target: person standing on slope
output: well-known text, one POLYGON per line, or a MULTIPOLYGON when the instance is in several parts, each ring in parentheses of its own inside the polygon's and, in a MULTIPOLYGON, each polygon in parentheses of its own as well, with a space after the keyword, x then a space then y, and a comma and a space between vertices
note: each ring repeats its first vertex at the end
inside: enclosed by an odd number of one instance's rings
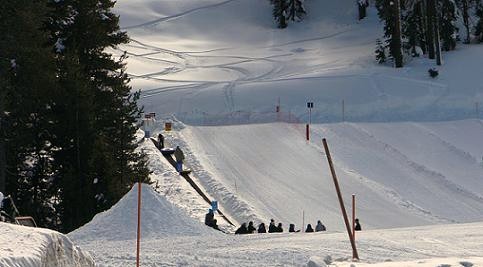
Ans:
POLYGON ((158 139, 158 143, 159 149, 163 149, 164 147, 164 136, 160 133, 159 132, 158 139))
POLYGON ((176 160, 176 170, 179 172, 183 171, 182 170, 182 165, 185 158, 184 154, 181 149, 177 146, 174 153, 176 160))
POLYGON ((209 209, 208 213, 205 216, 205 225, 210 226, 214 225, 213 224, 214 218, 214 213, 212 209, 209 209))

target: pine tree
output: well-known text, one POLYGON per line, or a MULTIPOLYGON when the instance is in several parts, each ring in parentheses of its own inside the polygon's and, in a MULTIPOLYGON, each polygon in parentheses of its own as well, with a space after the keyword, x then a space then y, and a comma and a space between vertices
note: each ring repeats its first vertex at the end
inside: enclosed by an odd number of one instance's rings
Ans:
POLYGON ((394 60, 395 67, 398 68, 403 66, 403 62, 401 34, 401 24, 400 16, 401 12, 399 2, 399 0, 376 0, 376 7, 378 11, 379 18, 384 21, 384 32, 385 42, 389 48, 389 54, 390 58, 394 60))
POLYGON ((463 43, 468 44, 469 44, 471 40, 470 31, 470 11, 472 0, 456 0, 456 4, 461 13, 463 20, 463 24, 465 28, 465 31, 466 35, 464 40, 463 43))
POLYGON ((124 71, 123 57, 117 59, 107 52, 105 48, 112 47, 128 42, 127 34, 119 30, 119 19, 111 10, 115 1, 107 0, 87 0, 81 1, 65 0, 52 3, 55 15, 50 28, 53 36, 51 42, 57 44, 58 49, 57 54, 60 73, 60 83, 63 90, 64 103, 57 106, 59 117, 65 127, 59 130, 58 144, 63 149, 57 153, 62 180, 62 220, 65 231, 69 231, 87 222, 98 211, 108 208, 122 197, 137 180, 148 181, 148 172, 144 155, 135 152, 135 122, 139 117, 142 110, 137 105, 138 94, 131 94, 131 88, 128 84, 129 79, 124 71))
POLYGON ((376 42, 376 51, 375 49, 376 61, 380 64, 382 64, 386 62, 386 48, 382 41, 379 39, 377 39, 376 42))
POLYGON ((420 48, 424 52, 426 48, 425 33, 425 28, 423 20, 424 16, 422 6, 422 2, 411 2, 407 1, 404 9, 403 22, 402 29, 403 27, 403 34, 405 41, 403 45, 406 52, 414 57, 419 55, 418 48, 420 48))
POLYGON ((6 193, 11 194, 21 213, 33 216, 40 226, 49 227, 55 227, 58 221, 55 208, 56 204, 55 199, 58 190, 57 183, 57 173, 53 166, 53 153, 57 148, 53 147, 53 133, 52 129, 55 122, 52 108, 54 104, 53 99, 56 89, 56 78, 54 57, 48 44, 48 32, 42 27, 48 19, 46 1, 10 0, 4 0, 0 11, 2 39, 0 41, 0 50, 2 86, 2 111, 0 115, 0 120, 2 124, 0 135, 3 145, 3 152, 5 161, 6 185, 6 193))
POLYGON ((439 25, 441 25, 440 29, 440 33, 442 44, 442 49, 445 51, 455 50, 456 46, 456 36, 458 29, 455 25, 457 18, 456 7, 454 2, 450 0, 441 0, 439 4, 440 8, 440 20, 439 25))
POLYGON ((275 21, 276 21, 277 25, 278 28, 282 29, 287 27, 286 16, 287 4, 286 0, 273 0, 273 10, 272 14, 275 21))
POLYGON ((483 42, 483 1, 479 0, 476 7, 476 11, 475 14, 478 20, 475 26, 475 36, 478 41, 479 42, 483 42))
POLYGON ((288 19, 294 21, 299 21, 303 20, 304 16, 306 15, 306 11, 304 7, 304 1, 302 0, 287 0, 289 1, 288 8, 288 19))

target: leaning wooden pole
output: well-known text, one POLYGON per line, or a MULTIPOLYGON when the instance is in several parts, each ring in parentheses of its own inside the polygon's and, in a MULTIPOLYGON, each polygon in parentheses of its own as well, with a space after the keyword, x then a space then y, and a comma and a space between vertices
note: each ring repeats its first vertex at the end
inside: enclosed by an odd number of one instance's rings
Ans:
POLYGON ((342 213, 351 244, 353 252, 353 259, 355 259, 359 260, 359 259, 355 242, 354 237, 352 233, 349 221, 344 204, 335 171, 327 143, 326 138, 322 139, 322 140, 327 158, 335 186, 337 193, 342 213))
POLYGON ((142 186, 141 182, 138 182, 138 203, 137 230, 137 242, 136 261, 136 267, 139 267, 140 265, 140 247, 141 227, 141 184, 142 186))

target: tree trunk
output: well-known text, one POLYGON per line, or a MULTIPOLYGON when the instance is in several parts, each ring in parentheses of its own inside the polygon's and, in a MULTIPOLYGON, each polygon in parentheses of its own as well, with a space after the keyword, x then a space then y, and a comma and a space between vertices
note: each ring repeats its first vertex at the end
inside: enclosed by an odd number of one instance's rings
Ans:
POLYGON ((436 6, 436 1, 434 0, 432 0, 433 4, 432 10, 433 15, 434 35, 434 40, 436 56, 436 61, 437 65, 441 65, 442 64, 441 53, 440 36, 439 33, 439 17, 436 6))
POLYGON ((466 37, 464 41, 465 44, 469 44, 470 42, 470 34, 469 23, 468 4, 468 0, 462 0, 463 8, 462 13, 463 11, 462 17, 463 15, 464 28, 465 26, 466 33, 466 37))
POLYGON ((395 0, 395 8, 394 6, 395 14, 395 27, 394 32, 392 37, 393 39, 393 46, 394 50, 392 51, 395 62, 395 67, 398 68, 403 67, 402 43, 401 36, 401 17, 400 4, 400 0, 395 0))
POLYGON ((434 35, 434 17, 433 8, 435 5, 435 0, 427 0, 426 8, 427 22, 427 32, 426 30, 427 35, 428 55, 429 59, 435 59, 434 35))

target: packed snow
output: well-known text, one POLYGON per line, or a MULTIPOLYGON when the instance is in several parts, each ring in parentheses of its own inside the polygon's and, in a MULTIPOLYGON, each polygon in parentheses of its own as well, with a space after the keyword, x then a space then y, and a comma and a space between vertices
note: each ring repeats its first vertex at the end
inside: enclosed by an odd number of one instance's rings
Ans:
MULTIPOLYGON (((146 112, 155 112, 158 122, 148 129, 153 136, 163 132, 168 147, 181 146, 186 156, 185 166, 193 171, 192 178, 210 198, 218 200, 221 211, 238 224, 252 220, 257 224, 273 218, 287 229, 288 223, 295 223, 297 229, 321 219, 329 231, 322 233, 227 235, 205 226, 203 220, 209 206, 173 168, 149 139, 140 142, 139 149, 148 154, 153 184, 142 186, 141 266, 398 266, 483 266, 483 123, 481 119, 483 45, 459 45, 456 51, 443 54, 444 62, 436 79, 430 78, 426 72, 436 64, 425 57, 408 59, 405 68, 398 70, 376 64, 374 58, 375 39, 382 37, 382 27, 372 7, 368 11, 368 18, 357 22, 355 0, 305 0, 308 15, 302 23, 291 23, 284 31, 274 27, 269 0, 118 0, 115 10, 120 16, 121 28, 129 33, 132 42, 111 51, 118 55, 128 52, 127 68, 134 90, 142 90, 140 103, 146 112), (356 234, 360 262, 354 262, 322 144, 321 138, 327 138, 341 186, 346 208, 350 211, 350 196, 356 194, 356 215, 361 220, 363 231, 356 234), (311 116, 311 141, 306 142, 304 125, 311 116), (174 122, 174 131, 163 131, 163 122, 174 122), (309 115, 307 100, 315 104, 309 115)), ((97 215, 92 221, 68 235, 84 249, 79 251, 66 237, 51 233, 67 247, 56 251, 66 252, 45 258, 51 239, 45 238, 47 231, 1 224, 0 247, 0 266, 91 266, 93 261, 83 250, 90 251, 98 266, 133 266, 135 261, 137 188, 135 187, 110 210, 97 215), (19 249, 13 240, 20 242, 26 250, 19 249), (65 254, 73 255, 63 264, 65 254)), ((235 229, 217 216, 221 229, 229 233, 235 229)))
POLYGON ((69 238, 62 234, 51 230, 21 226, 0 222, 0 266, 5 267, 48 267, 52 266, 63 267, 95 267, 94 261, 89 253, 75 245, 69 238))

